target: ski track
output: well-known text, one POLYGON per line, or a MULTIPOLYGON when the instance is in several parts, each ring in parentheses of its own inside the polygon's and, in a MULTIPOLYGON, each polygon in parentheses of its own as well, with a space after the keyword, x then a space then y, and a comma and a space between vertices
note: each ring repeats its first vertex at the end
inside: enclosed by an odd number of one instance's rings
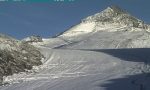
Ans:
POLYGON ((123 61, 112 56, 99 52, 79 50, 53 49, 52 49, 41 47, 42 50, 45 56, 46 57, 43 65, 38 67, 37 73, 24 75, 22 76, 16 81, 14 80, 18 77, 11 77, 13 83, 14 82, 20 81, 23 83, 14 84, 7 86, 0 87, 0 90, 100 90, 105 90, 104 88, 95 86, 96 85, 92 86, 95 82, 97 85, 97 81, 99 83, 107 82, 107 80, 109 80, 113 78, 123 77, 127 75, 137 74, 140 73, 135 70, 134 72, 134 68, 136 69, 137 64, 140 68, 140 63, 136 62, 137 63, 133 62, 123 61), (65 57, 64 60, 61 61, 62 57, 65 57), (84 84, 83 85, 82 87, 79 83, 80 83, 84 84), (94 57, 88 56, 92 54, 92 55, 94 57), (72 82, 71 86, 68 85, 72 82), (70 57, 68 57, 68 54, 70 54, 70 57), (95 60, 91 58, 96 58, 95 60), (75 83, 73 85, 72 81, 73 82, 75 83), (73 55, 76 54, 76 56, 73 55), (71 59, 66 59, 69 58, 71 59), (92 87, 87 87, 90 86, 92 87))
POLYGON ((37 42, 32 44, 40 49, 40 52, 46 57, 42 61, 43 65, 35 67, 30 71, 13 75, 11 76, 4 77, 4 83, 5 85, 0 87, 0 90, 150 90, 150 76, 149 71, 150 73, 149 58, 149 51, 145 52, 139 52, 145 50, 143 47, 150 47, 150 36, 149 32, 150 30, 150 26, 144 23, 140 20, 136 18, 125 12, 119 8, 115 7, 109 7, 101 12, 83 19, 80 24, 74 26, 70 29, 60 34, 54 38, 47 39, 43 39, 43 42, 37 42), (138 50, 138 52, 136 48, 140 48, 143 50, 138 50), (118 48, 123 48, 123 52, 121 49, 118 48), (125 50, 126 47, 129 50, 125 50), (130 49, 134 48, 135 50, 130 49), (137 53, 139 57, 136 55, 137 53))

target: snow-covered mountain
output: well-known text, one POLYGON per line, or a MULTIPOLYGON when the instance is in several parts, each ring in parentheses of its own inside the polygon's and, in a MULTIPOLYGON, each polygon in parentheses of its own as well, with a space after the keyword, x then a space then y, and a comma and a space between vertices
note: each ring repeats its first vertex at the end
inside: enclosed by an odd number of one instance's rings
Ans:
POLYGON ((150 47, 150 35, 149 30, 150 32, 150 27, 149 25, 144 23, 145 22, 134 17, 125 11, 116 6, 112 6, 107 8, 103 11, 94 15, 88 17, 80 21, 82 22, 74 26, 68 30, 62 33, 56 37, 55 38, 43 39, 43 42, 39 42, 38 45, 42 45, 47 46, 51 48, 63 48, 82 49, 106 49, 111 48, 109 49, 118 48, 137 48, 150 47))
MULTIPOLYGON (((34 68, 33 71, 36 71, 36 73, 30 73, 26 74, 22 73, 20 74, 16 74, 4 78, 5 83, 17 83, 19 84, 14 84, 7 86, 0 87, 0 90, 150 90, 150 85, 149 87, 150 79, 149 73, 150 69, 149 61, 150 57, 149 55, 150 51, 149 46, 150 48, 150 40, 149 25, 144 23, 143 21, 136 18, 131 15, 125 11, 116 6, 111 6, 101 12, 83 19, 79 24, 74 26, 68 30, 64 32, 53 38, 43 39, 38 42, 37 41, 29 43, 39 48, 41 53, 46 57, 42 61, 43 65, 34 68)), ((34 41, 28 38, 28 40, 34 41)))
MULTIPOLYGON (((127 27, 131 27, 140 29, 146 29, 148 28, 148 25, 144 24, 144 22, 132 16, 128 13, 116 6, 112 6, 110 7, 109 7, 103 11, 94 15, 88 17, 82 20, 80 24, 74 27, 63 33, 64 34, 59 36, 62 37, 70 37, 79 35, 83 34, 87 34, 100 31, 105 31, 109 32, 118 31, 123 31, 123 29, 118 29, 116 28, 127 27)), ((132 31, 134 30, 129 29, 129 31, 132 31)), ((134 31, 139 31, 137 30, 137 29, 135 29, 134 31)), ((125 30, 127 31, 128 31, 128 30, 125 30)), ((140 31, 142 30, 139 30, 140 31)))

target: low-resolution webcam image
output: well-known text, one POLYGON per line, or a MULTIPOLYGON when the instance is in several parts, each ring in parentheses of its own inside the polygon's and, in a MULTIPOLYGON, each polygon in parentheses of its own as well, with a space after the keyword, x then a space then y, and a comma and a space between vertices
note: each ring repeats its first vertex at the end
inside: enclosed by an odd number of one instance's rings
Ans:
POLYGON ((150 90, 150 9, 150 0, 0 0, 0 90, 150 90))

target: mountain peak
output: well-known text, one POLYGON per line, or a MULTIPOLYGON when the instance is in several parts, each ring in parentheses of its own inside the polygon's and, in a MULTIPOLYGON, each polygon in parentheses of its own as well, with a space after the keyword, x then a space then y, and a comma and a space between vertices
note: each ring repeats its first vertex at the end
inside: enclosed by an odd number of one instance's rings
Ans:
POLYGON ((126 13, 128 13, 126 11, 122 9, 118 6, 114 5, 113 5, 109 7, 105 10, 110 9, 114 12, 113 13, 121 14, 126 13))
POLYGON ((113 6, 115 5, 108 7, 102 11, 93 15, 90 16, 82 20, 81 23, 75 26, 61 34, 58 36, 61 36, 66 37, 64 36, 70 37, 80 35, 87 34, 87 33, 105 30, 111 28, 116 28, 116 29, 112 29, 108 31, 120 31, 125 29, 117 29, 118 28, 124 27, 129 28, 136 28, 135 32, 136 31, 138 30, 141 29, 139 30, 147 29, 150 27, 142 21, 131 15, 129 13, 117 6, 113 6))
POLYGON ((93 15, 88 17, 82 20, 84 21, 82 22, 86 21, 84 22, 89 21, 92 22, 90 21, 101 22, 110 21, 114 19, 116 17, 123 15, 125 15, 129 17, 130 16, 126 11, 115 5, 111 5, 113 6, 108 7, 102 11, 93 15))
POLYGON ((121 25, 119 24, 123 25, 135 27, 145 28, 145 25, 143 21, 138 19, 135 17, 131 15, 127 12, 119 7, 115 5, 111 5, 113 6, 108 7, 102 11, 93 15, 90 16, 82 20, 83 23, 89 22, 93 22, 105 24, 111 23, 109 24, 115 23, 121 25))

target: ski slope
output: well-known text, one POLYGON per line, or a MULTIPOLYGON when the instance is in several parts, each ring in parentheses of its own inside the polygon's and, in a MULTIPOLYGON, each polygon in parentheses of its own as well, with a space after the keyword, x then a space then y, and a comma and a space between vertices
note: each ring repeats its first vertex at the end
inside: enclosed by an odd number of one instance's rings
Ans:
MULTIPOLYGON (((150 77, 138 78, 137 79, 136 75, 143 75, 143 72, 148 73, 150 68, 144 63, 149 63, 146 61, 148 57, 149 59, 149 49, 144 50, 142 49, 134 49, 130 51, 130 49, 125 50, 123 49, 117 50, 104 50, 106 49, 100 50, 78 50, 56 49, 51 49, 43 47, 41 47, 41 50, 47 59, 43 60, 43 65, 35 69, 37 73, 32 73, 16 75, 5 78, 5 82, 7 82, 11 83, 16 82, 16 83, 11 85, 7 86, 0 87, 0 90, 113 90, 112 88, 118 88, 114 90, 139 90, 141 84, 148 84, 148 82, 146 82, 150 77), (125 79, 125 81, 118 81, 122 83, 119 83, 114 81, 112 81, 116 79, 125 79), (109 87, 109 83, 111 86, 111 83, 118 83, 119 85, 114 84, 114 86, 109 87), (145 57, 141 57, 140 54, 141 54, 144 53, 145 57), (134 82, 140 84, 138 85, 135 84, 131 82, 134 82), (135 78, 127 78, 133 76, 135 78), (135 58, 139 58, 138 60, 135 58), (143 82, 140 81, 142 80, 143 82), (109 88, 111 89, 106 89, 109 88)), ((145 86, 143 86, 150 89, 149 85, 145 86)))
POLYGON ((25 73, 15 74, 11 76, 4 77, 4 82, 6 85, 0 87, 0 90, 150 90, 150 85, 149 87, 150 79, 150 68, 149 63, 150 55, 149 57, 150 51, 150 39, 149 26, 142 21, 136 18, 116 7, 109 7, 101 12, 94 15, 88 17, 82 20, 81 23, 73 27, 60 35, 53 38, 43 39, 43 42, 37 42, 32 44, 40 49, 40 52, 46 57, 42 61, 43 65, 36 67, 32 70, 25 73))

